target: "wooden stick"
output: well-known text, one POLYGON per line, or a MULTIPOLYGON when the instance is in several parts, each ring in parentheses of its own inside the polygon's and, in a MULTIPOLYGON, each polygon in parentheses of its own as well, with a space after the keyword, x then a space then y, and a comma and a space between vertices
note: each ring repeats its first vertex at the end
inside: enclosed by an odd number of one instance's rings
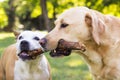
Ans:
POLYGON ((43 52, 41 48, 37 49, 27 52, 29 53, 27 54, 33 55, 37 54, 35 55, 39 54, 42 54, 43 52))
POLYGON ((62 39, 61 39, 58 44, 58 48, 65 49, 78 50, 80 50, 84 52, 85 50, 86 52, 85 46, 84 45, 79 43, 80 42, 74 42, 66 41, 62 39))

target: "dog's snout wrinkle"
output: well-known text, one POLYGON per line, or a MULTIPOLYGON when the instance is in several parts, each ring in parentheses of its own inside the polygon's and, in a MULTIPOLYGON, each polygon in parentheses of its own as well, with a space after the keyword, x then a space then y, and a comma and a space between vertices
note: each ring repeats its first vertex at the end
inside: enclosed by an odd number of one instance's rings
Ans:
POLYGON ((29 50, 29 42, 24 40, 25 41, 21 41, 20 46, 21 51, 25 50, 29 50))
POLYGON ((42 38, 40 41, 40 45, 44 48, 45 48, 47 41, 47 39, 46 38, 42 38))

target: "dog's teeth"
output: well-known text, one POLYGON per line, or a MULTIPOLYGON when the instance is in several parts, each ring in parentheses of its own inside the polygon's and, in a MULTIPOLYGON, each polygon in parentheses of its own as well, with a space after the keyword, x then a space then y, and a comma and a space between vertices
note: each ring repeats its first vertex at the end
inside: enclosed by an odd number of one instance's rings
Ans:
POLYGON ((53 50, 54 53, 56 53, 56 50, 53 50))

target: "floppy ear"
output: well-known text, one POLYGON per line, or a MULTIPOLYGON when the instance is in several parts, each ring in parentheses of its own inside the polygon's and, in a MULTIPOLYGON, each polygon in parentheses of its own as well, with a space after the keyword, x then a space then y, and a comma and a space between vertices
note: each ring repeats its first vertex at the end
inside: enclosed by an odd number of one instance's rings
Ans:
POLYGON ((98 17, 97 16, 94 12, 90 15, 91 14, 86 14, 85 19, 85 21, 89 27, 92 27, 92 34, 93 38, 98 45, 100 44, 100 34, 101 36, 103 32, 104 34, 105 29, 105 25, 103 21, 98 17))
POLYGON ((21 32, 17 31, 14 30, 13 32, 15 36, 16 40, 17 39, 21 32))

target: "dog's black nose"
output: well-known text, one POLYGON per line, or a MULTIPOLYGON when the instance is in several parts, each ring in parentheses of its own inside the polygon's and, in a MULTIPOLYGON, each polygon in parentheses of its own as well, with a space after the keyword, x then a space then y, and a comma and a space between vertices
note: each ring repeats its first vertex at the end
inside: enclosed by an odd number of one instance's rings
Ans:
POLYGON ((45 48, 47 41, 47 39, 46 38, 42 38, 40 41, 40 45, 45 48))
POLYGON ((28 50, 29 50, 29 42, 25 40, 23 40, 22 42, 21 40, 20 47, 21 51, 28 50))

